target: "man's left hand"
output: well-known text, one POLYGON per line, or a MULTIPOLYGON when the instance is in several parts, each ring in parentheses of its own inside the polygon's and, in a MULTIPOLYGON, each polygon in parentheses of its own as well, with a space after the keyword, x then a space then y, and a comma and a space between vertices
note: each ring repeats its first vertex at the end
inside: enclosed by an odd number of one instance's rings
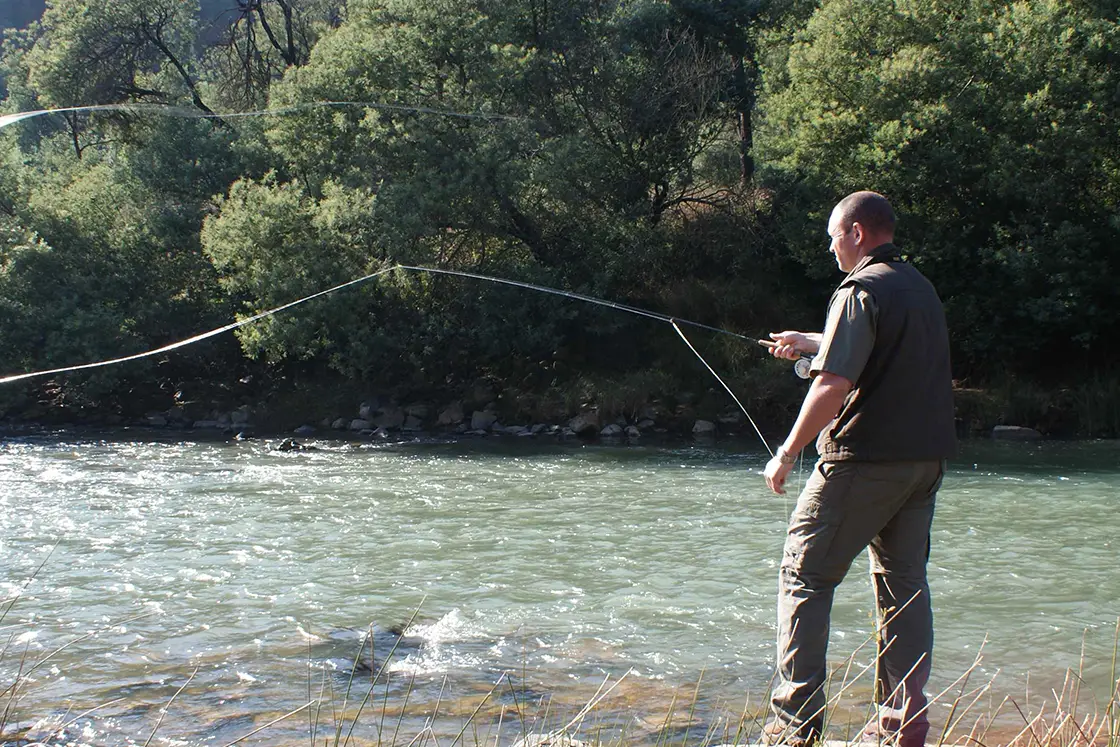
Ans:
POLYGON ((776 455, 767 464, 764 471, 764 475, 768 486, 775 494, 784 494, 784 484, 787 477, 793 467, 793 464, 784 464, 776 455))

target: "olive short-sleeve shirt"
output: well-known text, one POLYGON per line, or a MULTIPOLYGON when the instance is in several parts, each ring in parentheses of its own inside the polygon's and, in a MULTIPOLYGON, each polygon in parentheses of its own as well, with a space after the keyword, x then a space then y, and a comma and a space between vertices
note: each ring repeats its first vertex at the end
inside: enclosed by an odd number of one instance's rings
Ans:
POLYGON ((876 319, 878 311, 873 296, 858 284, 838 289, 831 302, 818 353, 811 362, 810 373, 814 376, 823 371, 843 377, 854 384, 859 378, 869 358, 875 342, 876 319))

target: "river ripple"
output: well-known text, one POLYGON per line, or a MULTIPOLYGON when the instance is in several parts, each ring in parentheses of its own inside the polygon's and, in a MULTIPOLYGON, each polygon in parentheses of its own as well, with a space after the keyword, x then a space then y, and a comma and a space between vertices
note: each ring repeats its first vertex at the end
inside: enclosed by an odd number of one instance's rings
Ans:
MULTIPOLYGON (((513 712, 538 725, 566 721, 608 679, 627 678, 600 708, 599 725, 651 743, 676 698, 689 702, 700 679, 693 729, 722 729, 720 718, 737 719, 749 694, 754 712, 772 676, 776 572, 791 499, 769 495, 760 479, 765 455, 747 445, 620 447, 496 440, 379 445, 320 442, 316 452, 277 452, 266 442, 173 442, 152 434, 51 434, 0 441, 0 599, 23 592, 2 623, 10 641, 0 671, 6 688, 16 669, 70 644, 21 681, 18 723, 39 733, 97 706, 101 709, 69 726, 59 744, 143 744, 173 697, 157 733, 170 744, 224 744, 311 700, 331 701, 336 711, 304 712, 268 729, 257 744, 307 744, 309 729, 334 729, 352 670, 366 691, 371 672, 351 666, 368 631, 374 630, 374 669, 397 646, 354 734, 387 741, 403 711, 398 742, 408 742, 434 714, 437 730, 454 734, 477 707, 475 741, 523 730, 513 712)), ((1107 700, 1114 632, 1120 612, 1120 574, 1116 573, 1120 449, 1114 442, 1070 444, 966 444, 939 497, 931 570, 937 625, 935 690, 947 686, 983 653, 972 684, 994 680, 995 698, 1061 687, 1066 667, 1082 667, 1087 690, 1107 700)), ((865 558, 859 560, 835 600, 832 659, 865 666, 872 608, 865 558)), ((867 699, 867 685, 856 683, 852 709, 867 699)))

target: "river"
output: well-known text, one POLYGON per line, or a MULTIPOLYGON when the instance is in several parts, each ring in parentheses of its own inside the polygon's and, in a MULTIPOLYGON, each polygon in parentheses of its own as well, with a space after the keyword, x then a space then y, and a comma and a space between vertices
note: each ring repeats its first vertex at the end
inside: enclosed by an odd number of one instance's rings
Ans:
MULTIPOLYGON (((153 432, 61 432, 9 436, 0 441, 0 599, 17 597, 4 616, 0 675, 6 734, 76 745, 157 744, 224 745, 266 726, 240 744, 284 745, 329 744, 422 743, 432 734, 445 747, 463 730, 462 744, 509 744, 523 732, 563 727, 601 695, 572 733, 627 743, 734 741, 741 718, 758 719, 773 671, 774 603, 778 559, 793 498, 769 495, 760 476, 766 455, 750 443, 619 446, 498 439, 383 444, 309 441, 318 451, 279 452, 274 441, 205 442, 153 432)), ((1109 699, 1120 592, 1116 545, 1120 540, 1120 443, 1025 443, 965 442, 939 495, 930 572, 936 614, 935 691, 953 687, 933 708, 934 723, 944 722, 967 671, 966 692, 982 694, 971 712, 1013 731, 1018 716, 1003 698, 1034 712, 1073 668, 1080 671, 1083 707, 1109 699)), ((837 664, 835 729, 866 708, 871 682, 853 676, 872 659, 870 586, 862 557, 840 589, 834 607, 831 658, 837 664)))

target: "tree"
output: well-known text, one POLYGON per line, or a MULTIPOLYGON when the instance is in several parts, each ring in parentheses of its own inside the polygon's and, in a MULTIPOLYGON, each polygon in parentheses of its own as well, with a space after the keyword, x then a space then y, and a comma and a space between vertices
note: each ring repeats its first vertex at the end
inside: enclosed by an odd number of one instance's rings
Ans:
POLYGON ((223 99, 234 109, 258 108, 266 102, 270 86, 279 79, 288 68, 305 64, 315 43, 324 30, 338 23, 341 3, 336 0, 237 0, 219 40, 209 51, 210 66, 215 72, 215 82, 223 99))
MULTIPOLYGON (((980 0, 898 1, 827 0, 797 36, 785 61, 768 70, 769 87, 761 103, 765 121, 764 151, 772 183, 786 186, 793 212, 815 211, 814 232, 824 225, 823 209, 849 190, 872 187, 890 196, 904 217, 902 240, 944 295, 954 336, 958 374, 983 374, 1007 367, 1059 374, 1069 360, 1083 358, 1117 333, 1115 294, 1101 281, 1120 269, 1116 214, 1120 141, 1114 124, 1117 113, 1117 25, 1085 3, 1031 0, 1008 4, 980 0)), ((798 229, 790 233, 808 263, 826 266, 823 232, 811 239, 798 229)))
MULTIPOLYGON (((26 57, 29 84, 46 107, 66 107, 139 101, 173 105, 186 98, 194 108, 209 116, 215 114, 203 100, 198 82, 192 71, 191 49, 197 32, 197 4, 172 0, 60 0, 49 4, 37 29, 38 36, 26 57)), ((76 154, 81 158, 84 118, 71 112, 67 117, 76 154)))

